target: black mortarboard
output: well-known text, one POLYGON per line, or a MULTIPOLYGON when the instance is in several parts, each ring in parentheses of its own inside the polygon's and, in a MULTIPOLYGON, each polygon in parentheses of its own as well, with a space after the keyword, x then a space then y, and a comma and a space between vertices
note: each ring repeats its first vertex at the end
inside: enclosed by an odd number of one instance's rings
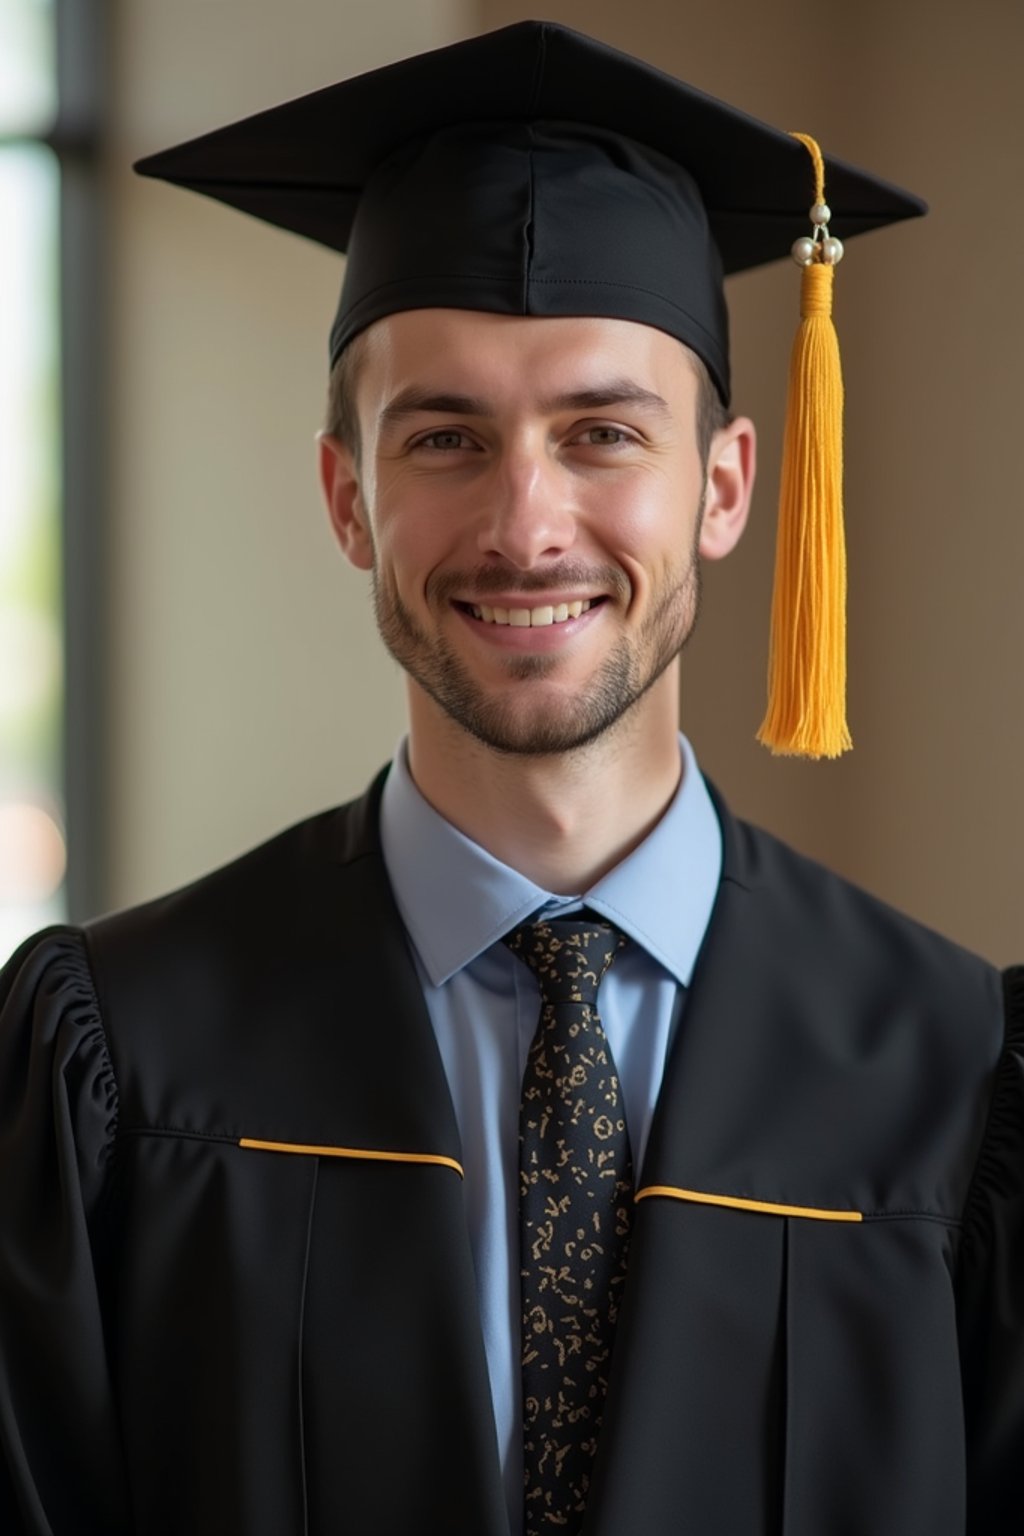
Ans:
MULTIPOLYGON (((807 151, 792 138, 626 54, 554 23, 527 21, 346 80, 138 162, 139 172, 190 188, 350 255, 339 310, 331 335, 331 363, 357 332, 389 313, 422 307, 456 307, 513 314, 610 316, 647 323, 678 337, 703 359, 726 402, 729 394, 727 320, 720 277, 782 256, 804 229, 813 186, 807 151)), ((853 167, 828 159, 828 190, 845 238, 925 211, 921 201, 853 167)))
POLYGON ((702 359, 726 404, 729 397, 728 327, 721 277, 793 252, 803 270, 800 329, 791 364, 773 608, 768 711, 758 737, 775 752, 835 756, 851 745, 845 717, 845 552, 842 524, 842 380, 831 314, 832 278, 843 244, 830 233, 825 178, 843 239, 926 211, 921 200, 821 152, 813 140, 781 132, 623 53, 554 23, 524 22, 364 74, 269 110, 139 162, 137 170, 201 192, 349 255, 339 309, 331 334, 331 365, 355 335, 387 314, 419 308, 459 308, 514 315, 611 317, 651 325, 679 339, 702 359))

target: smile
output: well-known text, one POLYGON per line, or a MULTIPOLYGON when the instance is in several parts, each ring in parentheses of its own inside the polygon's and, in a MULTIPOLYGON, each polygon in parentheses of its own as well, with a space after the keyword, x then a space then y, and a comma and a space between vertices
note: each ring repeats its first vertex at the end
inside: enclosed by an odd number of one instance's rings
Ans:
POLYGON ((544 627, 559 624, 578 617, 592 607, 591 600, 587 599, 553 605, 540 606, 533 608, 508 608, 466 604, 466 609, 473 617, 486 623, 516 627, 544 627))

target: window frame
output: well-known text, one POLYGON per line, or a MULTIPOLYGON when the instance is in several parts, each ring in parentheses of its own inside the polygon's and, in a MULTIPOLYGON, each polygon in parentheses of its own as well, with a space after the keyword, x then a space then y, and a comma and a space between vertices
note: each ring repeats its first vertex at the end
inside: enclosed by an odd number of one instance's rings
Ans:
POLYGON ((67 856, 65 902, 69 921, 80 922, 105 908, 109 890, 109 828, 105 765, 109 698, 107 679, 107 580, 106 455, 109 389, 106 368, 107 303, 103 278, 107 214, 101 170, 109 64, 109 27, 103 0, 53 0, 57 108, 51 126, 0 133, 0 146, 45 145, 57 160, 60 360, 59 396, 61 573, 64 670, 61 769, 67 856))

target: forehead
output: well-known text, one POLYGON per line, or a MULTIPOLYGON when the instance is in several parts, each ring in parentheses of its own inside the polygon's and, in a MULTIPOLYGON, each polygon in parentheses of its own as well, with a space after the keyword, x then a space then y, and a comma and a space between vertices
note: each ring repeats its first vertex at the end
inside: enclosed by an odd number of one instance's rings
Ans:
POLYGON ((644 324, 615 318, 510 316, 476 311, 437 308, 400 312, 377 321, 360 336, 360 394, 366 403, 383 404, 392 394, 413 384, 433 385, 501 400, 533 394, 546 396, 599 385, 611 379, 627 379, 682 402, 696 394, 696 374, 693 355, 673 336, 644 324))

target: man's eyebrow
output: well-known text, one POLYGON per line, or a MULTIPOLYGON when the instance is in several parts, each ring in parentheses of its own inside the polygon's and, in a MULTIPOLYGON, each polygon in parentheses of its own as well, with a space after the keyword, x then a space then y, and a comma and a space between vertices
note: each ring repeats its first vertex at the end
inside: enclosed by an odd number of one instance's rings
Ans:
MULTIPOLYGON (((542 415, 567 410, 601 410, 612 406, 626 404, 670 421, 673 414, 664 398, 627 378, 617 378, 583 389, 573 390, 542 399, 537 406, 542 415)), ((411 416, 424 413, 468 417, 487 417, 495 414, 494 404, 483 397, 454 393, 413 385, 402 390, 380 410, 381 427, 397 425, 411 416)))
POLYGON ((541 402, 541 411, 552 412, 563 410, 599 410, 612 406, 626 404, 671 420, 672 413, 668 404, 663 397, 627 378, 617 378, 586 389, 569 391, 541 402))
POLYGON ((380 423, 383 427, 400 423, 409 417, 417 414, 428 413, 462 416, 485 416, 493 413, 493 408, 482 398, 435 390, 414 385, 405 388, 383 407, 380 413, 380 423))

